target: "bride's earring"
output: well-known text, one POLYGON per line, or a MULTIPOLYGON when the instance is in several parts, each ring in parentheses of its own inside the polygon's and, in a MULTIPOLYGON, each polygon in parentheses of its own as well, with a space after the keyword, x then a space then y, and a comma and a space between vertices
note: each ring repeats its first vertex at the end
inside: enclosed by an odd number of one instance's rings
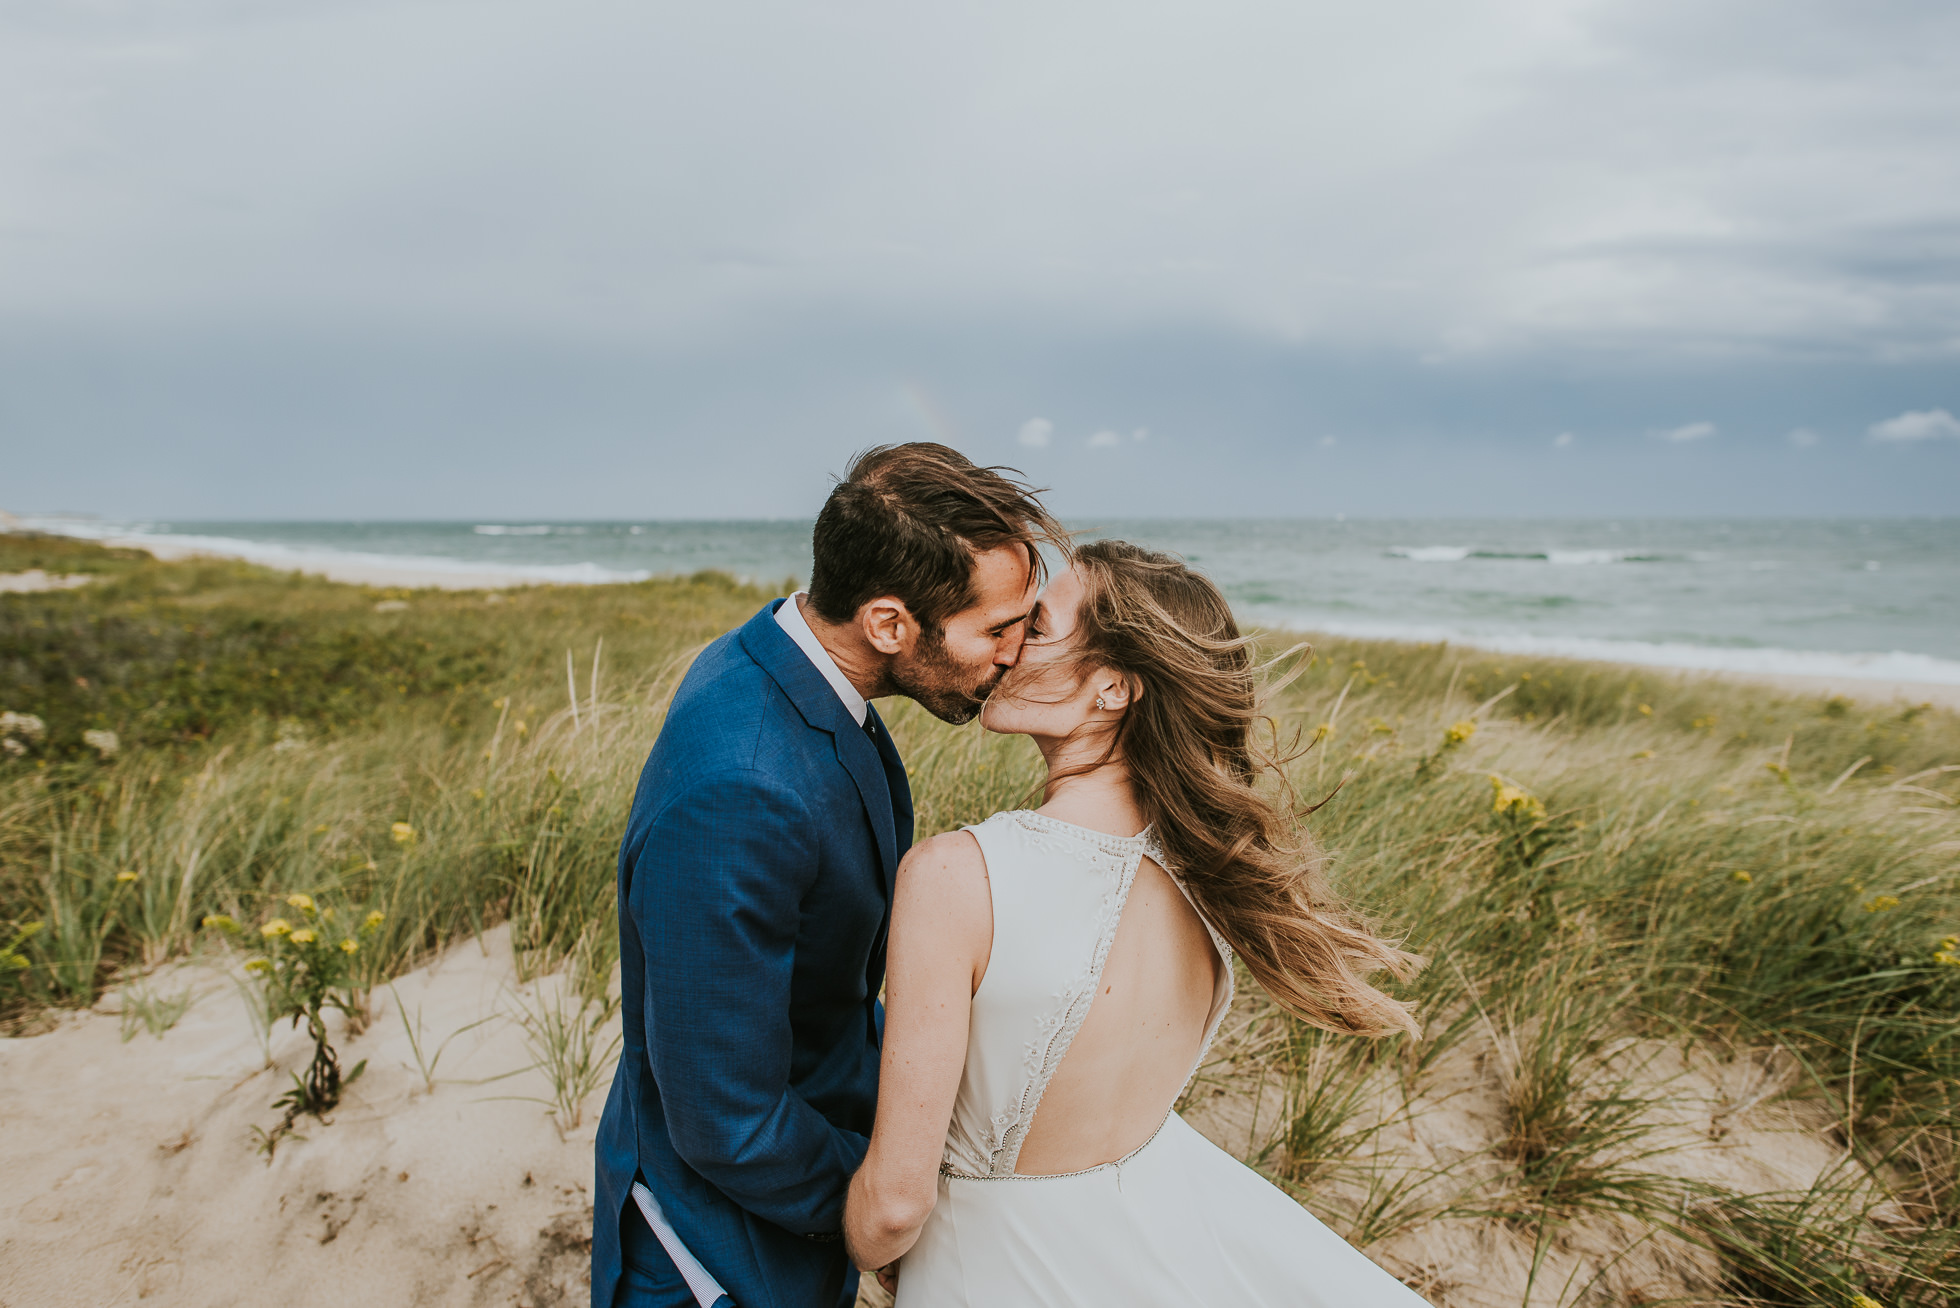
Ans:
POLYGON ((1099 710, 1106 709, 1106 704, 1103 696, 1098 696, 1095 701, 1095 707, 1099 710))

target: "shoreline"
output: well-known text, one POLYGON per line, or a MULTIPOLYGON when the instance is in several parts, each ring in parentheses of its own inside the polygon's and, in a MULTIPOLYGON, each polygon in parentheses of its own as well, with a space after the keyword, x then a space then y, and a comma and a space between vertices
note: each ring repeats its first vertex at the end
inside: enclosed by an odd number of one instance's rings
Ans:
POLYGON ((603 582, 561 580, 508 570, 465 570, 460 561, 455 568, 419 568, 380 561, 371 562, 343 555, 295 553, 289 557, 259 557, 213 550, 198 544, 173 542, 166 538, 151 536, 111 536, 93 539, 108 547, 141 550, 164 562, 193 558, 207 558, 245 561, 276 571, 295 572, 345 584, 390 588, 461 590, 492 590, 541 585, 567 584, 574 585, 607 584, 603 582))
POLYGON ((1800 674, 1678 668, 1657 669, 1647 665, 1623 664, 1628 669, 1652 673, 1658 671, 1682 681, 1708 680, 1758 684, 1801 696, 1839 697, 1869 705, 1908 707, 1926 703, 1960 713, 1960 685, 1911 681, 1800 674))
MULTIPOLYGON (((343 554, 270 551, 259 557, 210 549, 203 543, 146 535, 93 537, 106 546, 141 550, 167 562, 196 557, 238 559, 277 571, 296 572, 340 583, 385 588, 491 591, 533 586, 621 584, 635 579, 553 576, 506 569, 475 569, 459 560, 449 567, 419 567, 384 559, 369 560, 343 554)), ((1842 673, 1821 674, 1698 668, 1673 664, 1651 664, 1546 651, 1534 656, 1613 665, 1651 675, 1687 680, 1709 679, 1766 686, 1795 695, 1839 696, 1873 706, 1929 703, 1960 713, 1960 684, 1882 677, 1863 677, 1842 673)), ((1451 644, 1493 654, 1521 654, 1527 651, 1495 648, 1456 638, 1451 644)))

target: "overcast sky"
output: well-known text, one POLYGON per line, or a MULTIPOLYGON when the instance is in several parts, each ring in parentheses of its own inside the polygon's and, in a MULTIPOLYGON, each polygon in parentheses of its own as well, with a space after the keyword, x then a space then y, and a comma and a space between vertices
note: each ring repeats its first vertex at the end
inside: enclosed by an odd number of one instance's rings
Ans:
POLYGON ((0 0, 0 508, 172 517, 654 517, 807 515, 853 448, 934 435, 1051 484, 1064 514, 1960 513, 1960 7, 1949 0, 1320 0, 982 4, 337 0, 0 0))

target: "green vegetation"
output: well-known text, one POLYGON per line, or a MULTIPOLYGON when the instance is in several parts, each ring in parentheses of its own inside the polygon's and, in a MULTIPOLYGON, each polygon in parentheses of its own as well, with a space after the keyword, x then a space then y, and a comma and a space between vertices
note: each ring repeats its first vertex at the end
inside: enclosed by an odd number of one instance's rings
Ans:
MULTIPOLYGON (((1353 776, 1312 821, 1342 887, 1433 962, 1409 988, 1427 1023, 1424 1038, 1362 1043, 1303 1030, 1248 992, 1191 1109, 1242 1112, 1249 1157, 1351 1238, 1386 1249, 1399 1267, 1440 1267, 1451 1231, 1500 1230, 1524 1254, 1534 1303, 1626 1302, 1629 1270, 1650 1253, 1701 1303, 1935 1305, 1960 1296, 1960 1044, 1960 717, 1941 711, 1796 697, 1746 685, 1444 648, 1329 640, 1272 708, 1282 734, 1318 742, 1289 772, 1309 803, 1353 776), (1785 1184, 1746 1183, 1731 1147, 1769 1110, 1830 1163, 1785 1184)), ((640 763, 690 651, 749 615, 770 594, 711 575, 617 587, 447 594, 336 586, 223 563, 165 564, 79 545, 0 536, 0 569, 97 573, 81 590, 0 596, 0 711, 34 715, 46 729, 0 763, 0 1007, 14 1024, 214 942, 198 923, 228 914, 254 939, 297 893, 379 926, 347 960, 352 988, 378 986, 458 936, 509 920, 526 976, 566 970, 558 1007, 531 1013, 530 1030, 568 1126, 605 1051, 615 846, 640 763), (86 745, 83 731, 116 732, 115 753, 86 745)), ((912 773, 922 835, 1024 802, 1038 774, 1027 742, 950 729, 901 704, 889 716, 912 773)), ((1424 1289, 1446 1301, 1447 1272, 1424 1289)))
MULTIPOLYGON (((385 914, 373 909, 362 918, 332 906, 320 906, 311 895, 295 892, 284 900, 293 920, 277 915, 259 927, 255 938, 229 913, 205 916, 202 926, 241 943, 248 957, 243 970, 262 985, 252 1007, 262 1011, 268 1027, 284 1019, 305 1026, 315 1048, 305 1076, 292 1073, 293 1088, 274 1105, 285 1110, 280 1124, 263 1136, 263 1149, 269 1156, 302 1113, 321 1118, 338 1105, 343 1088, 362 1075, 365 1059, 344 1076, 325 1021, 328 1008, 339 1011, 356 1031, 367 1021, 366 990, 359 982, 366 970, 358 960, 363 940, 372 936, 385 922, 385 914)), ((392 832, 399 842, 411 841, 416 833, 403 822, 392 832)))

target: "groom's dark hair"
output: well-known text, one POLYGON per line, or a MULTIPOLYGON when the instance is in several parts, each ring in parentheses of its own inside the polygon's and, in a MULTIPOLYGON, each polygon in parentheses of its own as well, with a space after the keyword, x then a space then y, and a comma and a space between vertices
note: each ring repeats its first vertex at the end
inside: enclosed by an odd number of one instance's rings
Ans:
POLYGON ((1044 542, 1066 552, 1068 535, 1035 498, 1042 492, 1027 485, 1016 468, 978 466, 953 449, 935 442, 876 446, 857 455, 824 504, 815 524, 810 603, 824 619, 835 624, 851 621, 865 602, 890 594, 904 602, 928 639, 938 636, 946 619, 973 603, 972 577, 976 555, 1010 543, 1023 546, 1038 577, 1046 572, 1038 545, 1044 542))

